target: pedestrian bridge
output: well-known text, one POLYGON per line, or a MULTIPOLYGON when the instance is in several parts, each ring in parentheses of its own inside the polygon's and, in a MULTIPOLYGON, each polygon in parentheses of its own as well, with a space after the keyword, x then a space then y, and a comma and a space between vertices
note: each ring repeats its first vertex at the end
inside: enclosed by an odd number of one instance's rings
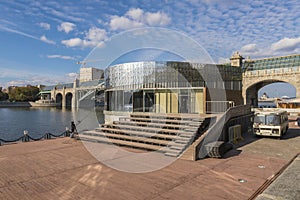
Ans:
POLYGON ((74 83, 60 84, 53 86, 48 86, 43 89, 44 90, 39 93, 42 95, 42 99, 47 100, 52 100, 59 104, 59 106, 64 107, 78 107, 80 102, 86 99, 93 99, 97 105, 99 104, 103 104, 104 96, 104 80, 100 79, 98 80, 94 80, 90 81, 80 82, 77 79, 74 83))
POLYGON ((244 99, 244 103, 252 105, 258 107, 258 91, 263 87, 270 84, 278 82, 283 82, 288 83, 292 85, 296 88, 296 97, 299 98, 300 96, 300 54, 296 55, 293 55, 260 59, 252 60, 246 59, 243 65, 243 81, 242 94, 244 99))

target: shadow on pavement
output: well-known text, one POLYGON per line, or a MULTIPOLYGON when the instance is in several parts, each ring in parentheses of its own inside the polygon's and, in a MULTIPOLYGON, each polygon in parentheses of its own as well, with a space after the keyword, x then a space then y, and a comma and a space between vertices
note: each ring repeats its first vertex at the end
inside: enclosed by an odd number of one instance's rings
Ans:
POLYGON ((242 152, 242 150, 238 150, 234 148, 235 149, 232 149, 227 152, 226 153, 223 157, 224 159, 232 157, 237 156, 242 152))
POLYGON ((294 128, 289 128, 287 133, 280 139, 285 140, 298 137, 300 136, 300 129, 294 128))

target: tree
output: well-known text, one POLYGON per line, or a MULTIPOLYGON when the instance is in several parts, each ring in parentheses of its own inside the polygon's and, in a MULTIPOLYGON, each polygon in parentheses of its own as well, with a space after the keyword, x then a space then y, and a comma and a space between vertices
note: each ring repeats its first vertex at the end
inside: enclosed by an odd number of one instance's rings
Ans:
POLYGON ((8 100, 9 97, 7 93, 4 93, 4 92, 0 90, 0 101, 4 101, 8 100))
POLYGON ((12 101, 34 101, 38 99, 38 97, 39 89, 37 87, 28 85, 29 86, 23 87, 14 87, 9 90, 9 100, 12 101))

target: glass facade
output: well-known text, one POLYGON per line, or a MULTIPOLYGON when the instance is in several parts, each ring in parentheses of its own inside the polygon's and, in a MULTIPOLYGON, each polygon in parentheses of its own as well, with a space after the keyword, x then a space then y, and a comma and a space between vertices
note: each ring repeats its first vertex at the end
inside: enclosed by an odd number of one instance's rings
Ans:
POLYGON ((105 72, 106 88, 106 93, 107 111, 145 112, 178 113, 205 113, 206 88, 232 89, 241 90, 241 68, 222 65, 213 66, 195 63, 181 62, 154 62, 136 62, 114 65, 107 68, 105 72), (220 73, 222 78, 218 80, 215 73, 220 73))
POLYGON ((261 59, 246 61, 243 65, 243 70, 245 71, 264 70, 274 69, 283 68, 296 68, 300 66, 300 55, 291 55, 289 56, 277 57, 265 59, 261 59))

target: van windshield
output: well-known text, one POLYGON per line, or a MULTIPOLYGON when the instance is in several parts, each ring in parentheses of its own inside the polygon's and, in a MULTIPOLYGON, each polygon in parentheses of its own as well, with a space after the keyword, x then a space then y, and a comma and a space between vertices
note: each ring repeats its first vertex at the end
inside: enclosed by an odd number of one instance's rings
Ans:
POLYGON ((280 116, 272 114, 270 115, 266 115, 266 125, 280 125, 280 116))
POLYGON ((256 115, 254 119, 254 122, 260 124, 265 124, 265 115, 256 115))
POLYGON ((280 116, 273 114, 269 114, 267 115, 256 115, 254 119, 254 122, 259 124, 266 125, 280 125, 280 116))

